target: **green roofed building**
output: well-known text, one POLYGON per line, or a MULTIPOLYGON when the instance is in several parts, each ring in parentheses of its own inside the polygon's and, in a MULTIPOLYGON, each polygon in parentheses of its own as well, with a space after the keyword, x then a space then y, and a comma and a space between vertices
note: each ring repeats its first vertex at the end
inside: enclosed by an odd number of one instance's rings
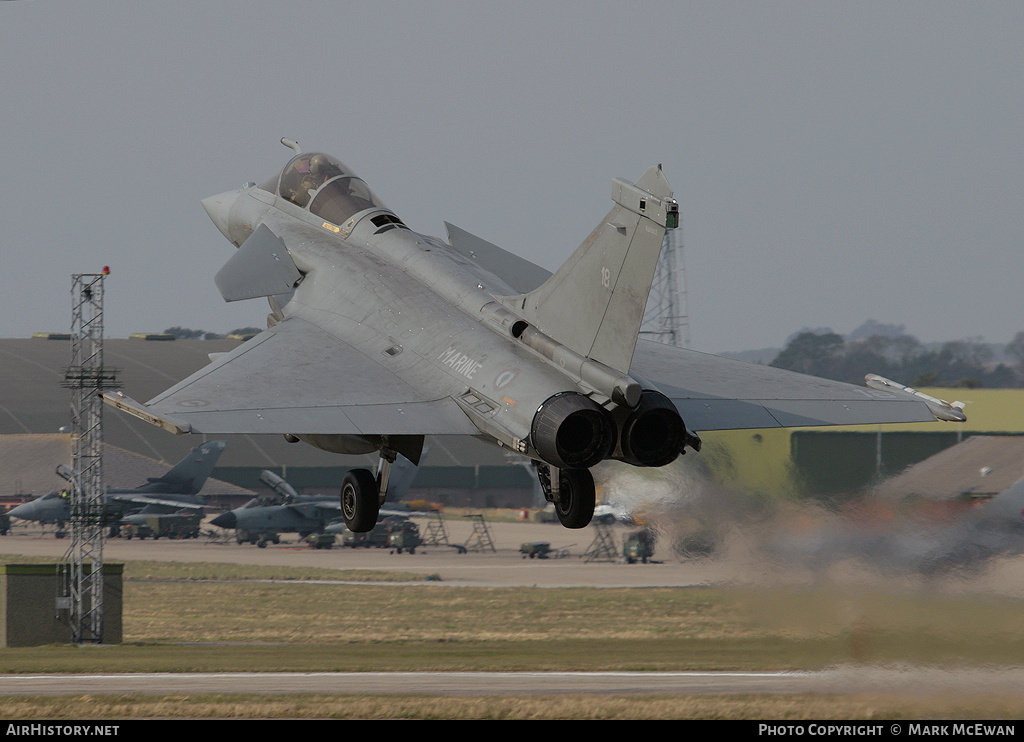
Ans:
POLYGON ((864 426, 726 431, 703 434, 705 445, 700 453, 718 480, 741 490, 799 496, 837 496, 862 491, 973 436, 1024 436, 1024 389, 924 389, 925 393, 952 401, 957 400, 966 403, 967 423, 943 422, 864 426))

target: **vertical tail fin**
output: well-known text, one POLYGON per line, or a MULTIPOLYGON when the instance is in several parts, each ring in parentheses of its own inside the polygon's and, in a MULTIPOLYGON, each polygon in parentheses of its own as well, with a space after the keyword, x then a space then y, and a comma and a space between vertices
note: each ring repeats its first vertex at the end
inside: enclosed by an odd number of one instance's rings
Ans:
POLYGON ((659 166, 650 168, 634 185, 618 178, 613 181, 612 198, 615 204, 603 221, 555 274, 534 291, 505 300, 509 307, 544 333, 578 353, 624 373, 628 373, 666 230, 678 226, 678 205, 672 198, 672 191, 659 166))
POLYGON ((226 441, 211 441, 197 447, 186 457, 161 477, 149 479, 149 484, 143 486, 140 491, 195 495, 201 490, 226 446, 226 441))

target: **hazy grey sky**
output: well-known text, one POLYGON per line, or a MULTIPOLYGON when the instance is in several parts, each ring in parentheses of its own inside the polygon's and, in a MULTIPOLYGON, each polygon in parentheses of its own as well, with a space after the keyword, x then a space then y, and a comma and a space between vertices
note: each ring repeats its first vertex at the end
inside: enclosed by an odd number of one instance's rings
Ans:
POLYGON ((923 341, 976 337, 1005 342, 1024 325, 1024 2, 987 2, 435 2, 48 1, 0 3, 2 246, 3 338, 69 328, 71 274, 110 266, 105 325, 111 338, 178 325, 220 331, 265 322, 265 302, 223 303, 212 278, 233 250, 204 214, 199 199, 268 177, 289 158, 280 137, 339 156, 415 230, 442 236, 445 219, 553 270, 577 246, 609 208, 612 177, 638 178, 648 166, 661 162, 681 204, 692 347, 713 352, 778 345, 804 325, 848 332, 869 318, 900 324, 923 341))

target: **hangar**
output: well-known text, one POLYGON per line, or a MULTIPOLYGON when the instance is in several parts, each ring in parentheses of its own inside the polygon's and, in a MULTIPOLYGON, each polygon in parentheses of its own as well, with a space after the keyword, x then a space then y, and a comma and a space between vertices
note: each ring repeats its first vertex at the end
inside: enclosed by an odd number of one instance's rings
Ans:
POLYGON ((1024 477, 1024 436, 992 436, 973 436, 909 467, 901 473, 880 483, 872 490, 877 497, 896 501, 908 498, 918 498, 937 502, 960 501, 966 505, 997 496, 1024 477))
MULTIPOLYGON (((4 436, 57 433, 70 424, 70 391, 60 386, 71 355, 66 334, 40 333, 34 338, 0 339, 0 447, 4 436)), ((420 497, 452 505, 521 507, 533 504, 534 480, 529 468, 508 458, 501 450, 469 437, 427 438, 428 449, 414 485, 420 497)), ((258 477, 261 470, 272 469, 304 493, 335 494, 347 468, 376 466, 375 456, 338 456, 301 443, 290 444, 280 436, 232 435, 215 437, 229 441, 213 477, 242 488, 260 489, 258 477)), ((115 368, 119 382, 127 394, 141 401, 150 399, 209 363, 209 355, 233 350, 241 340, 169 340, 167 335, 138 335, 128 339, 104 339, 104 365, 115 368)), ((177 436, 107 407, 104 412, 104 443, 172 466, 207 438, 196 435, 177 436)), ((14 494, 5 490, 0 496, 14 494)))

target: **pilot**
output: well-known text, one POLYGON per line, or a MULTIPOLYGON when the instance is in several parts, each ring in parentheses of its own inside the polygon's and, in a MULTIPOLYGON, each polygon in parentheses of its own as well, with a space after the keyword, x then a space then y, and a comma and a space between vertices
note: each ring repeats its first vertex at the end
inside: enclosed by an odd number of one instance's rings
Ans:
POLYGON ((303 207, 308 203, 310 194, 318 189, 323 183, 337 172, 337 168, 333 168, 325 156, 317 154, 307 159, 300 160, 295 166, 295 170, 299 175, 301 179, 295 191, 294 195, 290 200, 303 207))
POLYGON ((312 184, 310 190, 314 190, 331 178, 342 173, 341 169, 335 165, 325 156, 321 154, 315 154, 310 159, 309 164, 310 178, 312 184))
POLYGON ((310 172, 310 158, 302 157, 294 162, 286 171, 282 178, 280 187, 282 196, 300 206, 304 206, 308 201, 308 193, 312 183, 310 172))

